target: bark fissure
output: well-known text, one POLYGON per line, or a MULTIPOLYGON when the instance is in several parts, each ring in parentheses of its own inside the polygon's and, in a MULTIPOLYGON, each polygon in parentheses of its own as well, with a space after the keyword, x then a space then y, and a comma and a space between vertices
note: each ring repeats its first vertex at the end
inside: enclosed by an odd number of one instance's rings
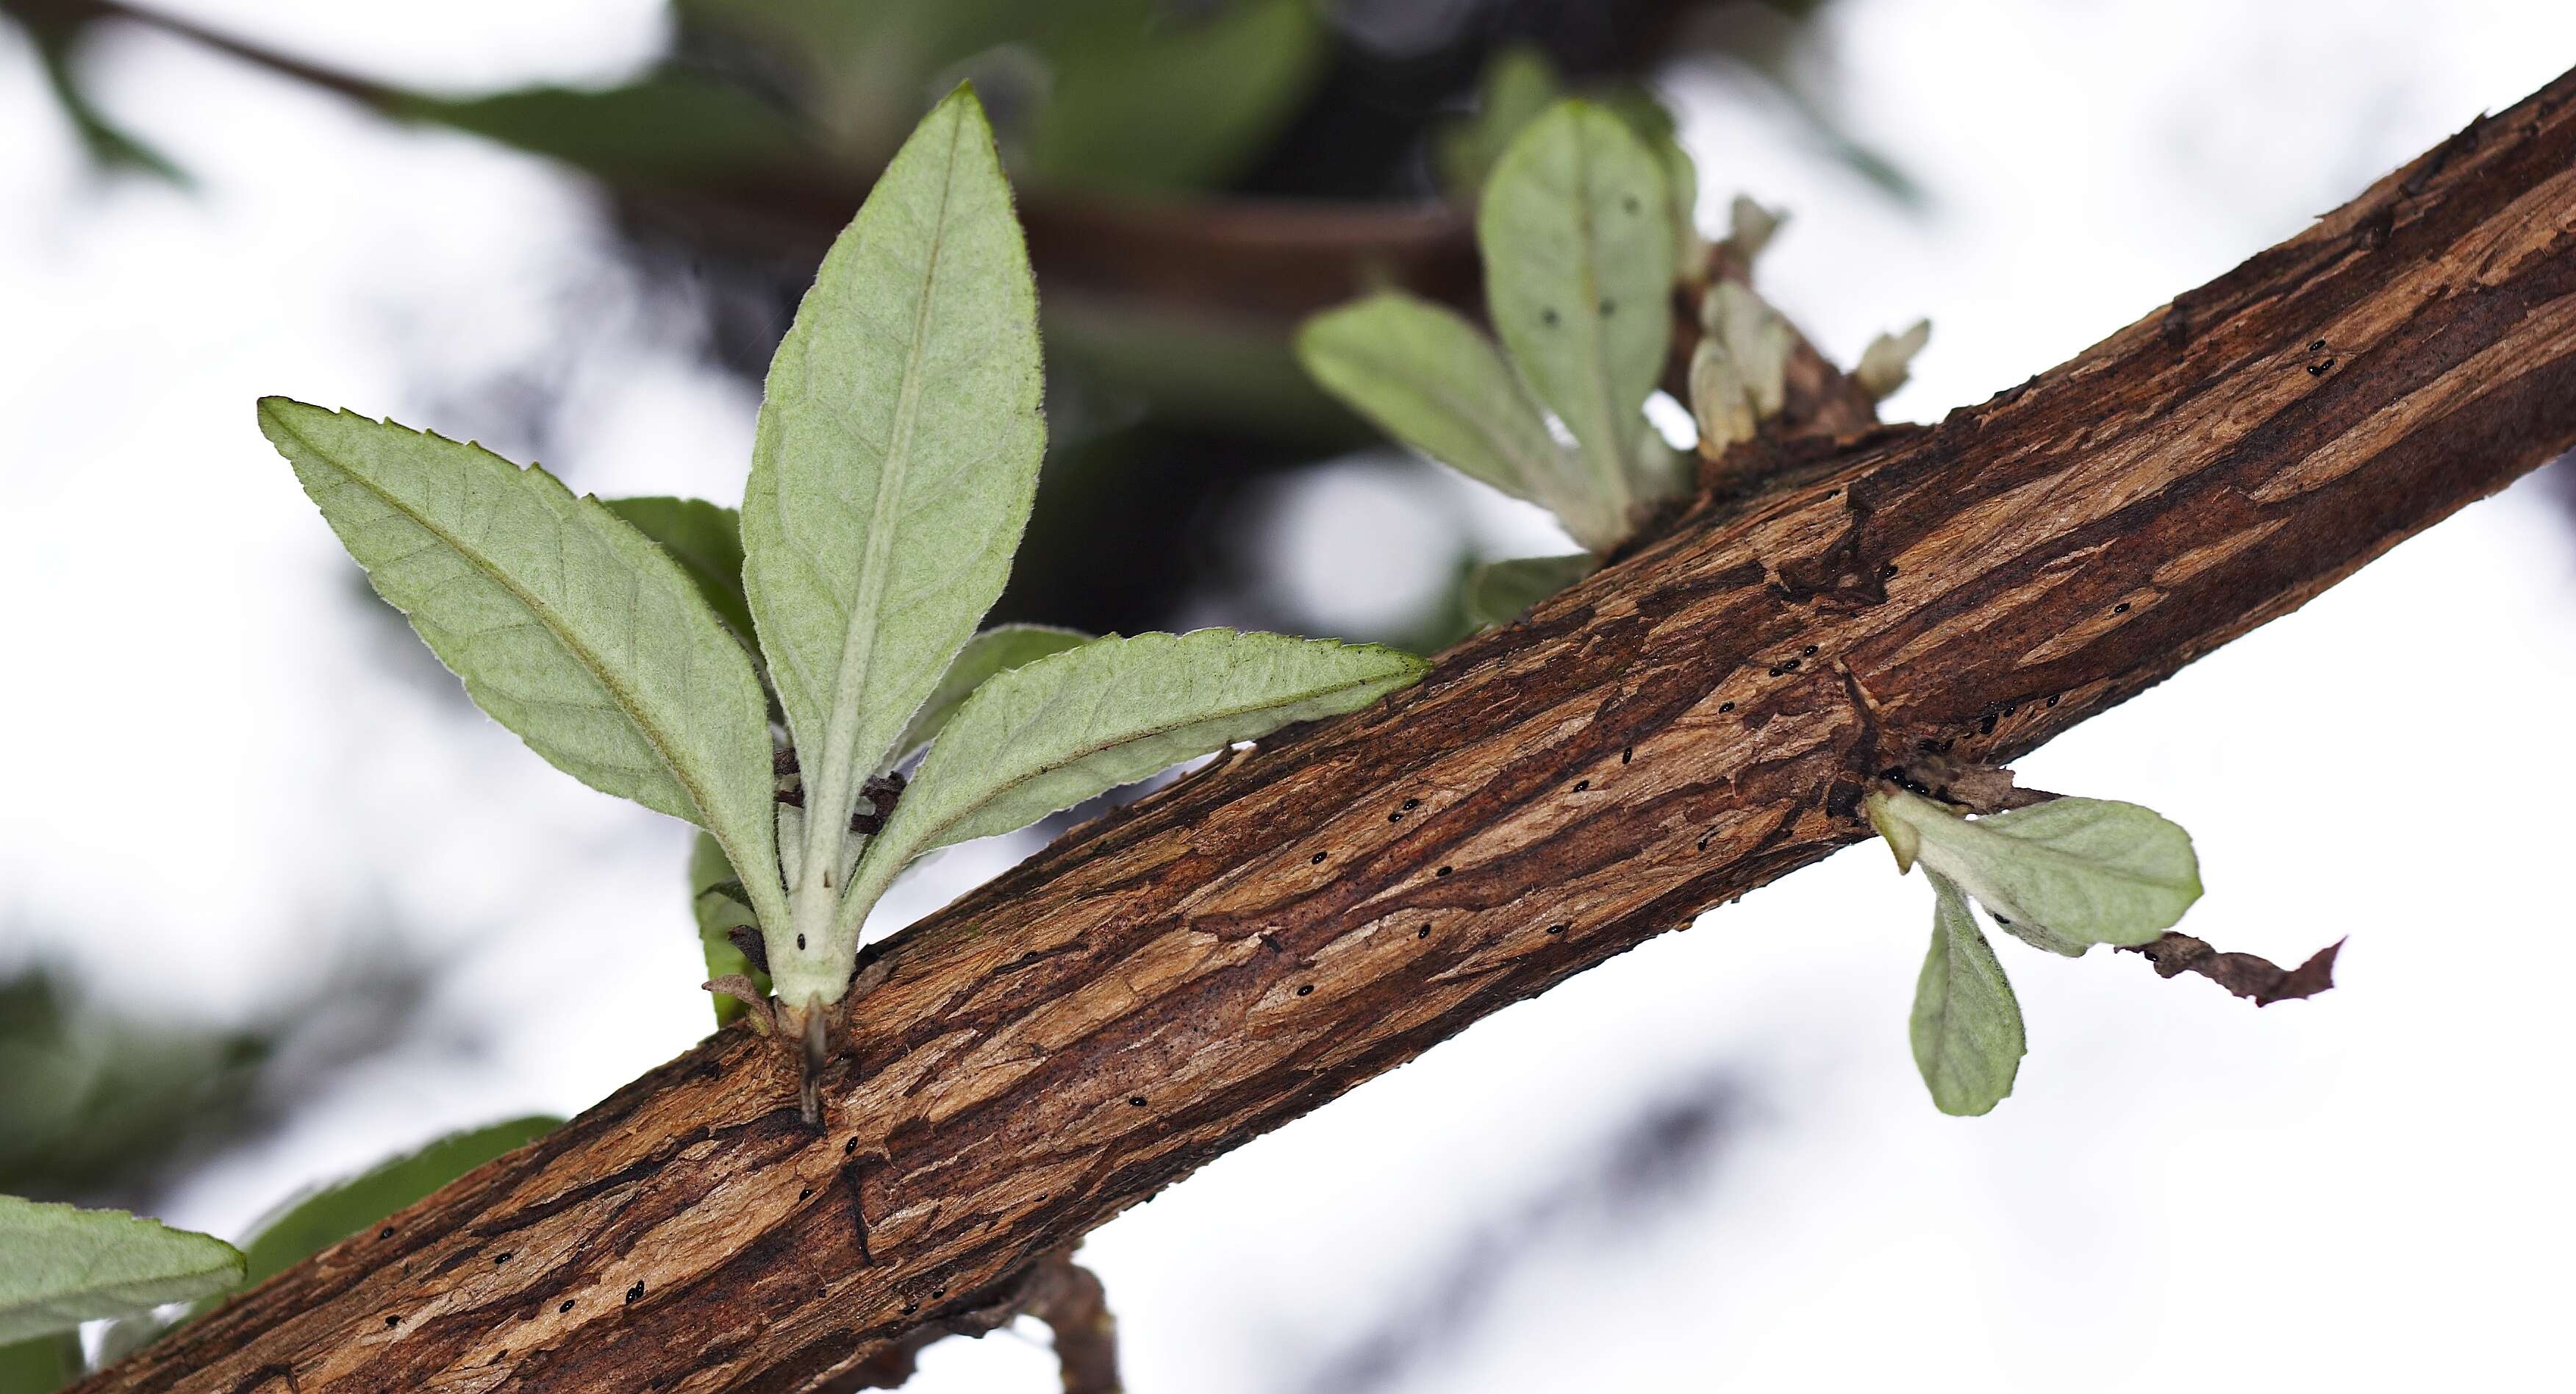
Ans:
POLYGON ((1928 429, 1876 431, 1798 460, 1794 488, 1695 507, 1526 620, 1460 644, 1421 685, 1359 715, 1277 736, 1087 827, 897 938, 885 982, 850 1010, 819 1134, 799 1123, 792 1062, 749 1029, 725 1030, 548 1137, 264 1285, 83 1385, 89 1390, 308 1388, 792 1390, 825 1386, 1227 1149, 1326 1102, 1487 1015, 1868 834, 1852 813, 1870 778, 1928 753, 1957 766, 2000 765, 2318 592, 2390 546, 2576 443, 2576 74, 2395 173, 2321 223, 2047 373, 1928 429))

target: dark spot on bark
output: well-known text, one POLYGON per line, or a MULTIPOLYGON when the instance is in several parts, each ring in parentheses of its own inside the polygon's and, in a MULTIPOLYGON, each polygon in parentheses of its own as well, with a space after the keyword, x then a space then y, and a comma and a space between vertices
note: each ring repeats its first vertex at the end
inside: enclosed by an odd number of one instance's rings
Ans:
POLYGON ((1143 1096, 1140 1095, 1136 1096, 1131 1096, 1128 1101, 1131 1106, 1141 1108, 1146 1106, 1148 1100, 1143 1096))
POLYGON ((800 1188, 798 1200, 803 1201, 810 1198, 812 1191, 810 1186, 800 1188))
POLYGON ((510 1251, 504 1251, 494 1257, 493 1262, 496 1266, 505 1265, 513 1259, 514 1253, 510 1251))
POLYGON ((1310 984, 1299 985, 1296 991, 1296 995, 1300 997, 1311 995, 1314 990, 1314 986, 1310 984))
POLYGON ((1408 811, 1419 806, 1420 802, 1418 798, 1407 797, 1400 806, 1408 811))
POLYGON ((2122 602, 2114 605, 2112 613, 2116 615, 2128 612, 2131 607, 2128 602, 2122 602))
POLYGON ((401 1319, 399 1315, 389 1315, 384 1318, 384 1325, 389 1329, 399 1326, 401 1319))
POLYGON ((1633 747, 1623 747, 1621 758, 1621 763, 1625 765, 1631 762, 1633 758, 1633 747))
POLYGON ((379 1231, 378 1238, 381 1240, 391 1239, 395 1233, 394 1227, 388 1226, 383 1228, 379 1231))
POLYGON ((1784 667, 1775 665, 1768 670, 1768 675, 1774 677, 1780 676, 1786 671, 1784 667))
POLYGON ((1560 934, 1570 927, 1567 923, 1558 923, 1547 927, 1546 933, 1552 935, 1560 934))
POLYGON ((912 1302, 908 1302, 901 1308, 901 1314, 907 1316, 915 1314, 919 1309, 918 1303, 912 1302))
POLYGON ((2327 341, 2321 339, 2317 339, 2310 344, 2308 351, 2312 353, 2324 350, 2327 346, 2327 341))
POLYGON ((797 937, 797 946, 800 951, 806 949, 807 945, 805 934, 799 933, 797 937))
POLYGON ((1703 836, 1697 840, 1697 850, 1704 852, 1706 851, 1710 840, 1708 836, 1703 836))
POLYGON ((1719 710, 1721 714, 1734 710, 1735 703, 1731 701, 1721 702, 1719 710))
POLYGON ((1321 865, 1326 859, 1326 854, 1320 852, 1313 855, 1310 859, 1310 864, 1321 865))
POLYGON ((1273 952, 1284 952, 1284 947, 1272 932, 1264 931, 1258 937, 1263 946, 1273 952))
POLYGON ((631 1304, 640 1300, 645 1295, 646 1287, 644 1281, 638 1280, 627 1291, 624 1299, 627 1304, 631 1304))
POLYGON ((1814 644, 1808 644, 1802 650, 1802 655, 1811 657, 1817 654, 1819 650, 1819 646, 1814 644))
POLYGON ((1443 865, 1435 869, 1435 876, 1445 877, 1451 874, 1453 869, 1451 866, 1443 865))
POLYGON ((1589 780, 1588 779, 1578 780, 1573 787, 1573 792, 1583 792, 1589 789, 1589 780))
POLYGON ((855 1154, 858 1144, 858 1139, 854 1136, 846 1140, 844 1148, 844 1156, 855 1154))
POLYGON ((1388 817, 1388 822, 1393 823, 1400 822, 1404 815, 1403 810, 1391 811, 1388 817))
POLYGON ((559 1314, 568 1313, 572 1310, 575 1304, 573 1300, 565 1300, 560 1305, 558 1309, 559 1314))
POLYGON ((1417 938, 1428 938, 1432 931, 1432 926, 1428 924, 1421 925, 1417 932, 1417 938))
POLYGON ((1895 563, 1890 562, 1883 565, 1880 572, 1881 578, 1894 578, 1900 573, 1895 563))
POLYGON ((2013 922, 2009 918, 1999 915, 1993 915, 1992 917, 1997 925, 2009 927, 2013 922))
POLYGON ((1991 735, 1996 728, 1999 718, 1999 714, 1990 712, 1980 722, 1981 733, 1991 735))
POLYGON ((2046 700, 2045 706, 2052 708, 2057 705, 2060 699, 2058 695, 2051 695, 2046 700))
POLYGON ((947 1289, 944 1286, 933 1289, 930 1295, 934 1301, 944 1298, 946 1294, 947 1289))
POLYGON ((2336 365, 2336 359, 2328 358, 2319 363, 2309 365, 2307 371, 2312 376, 2321 375, 2330 370, 2336 365))

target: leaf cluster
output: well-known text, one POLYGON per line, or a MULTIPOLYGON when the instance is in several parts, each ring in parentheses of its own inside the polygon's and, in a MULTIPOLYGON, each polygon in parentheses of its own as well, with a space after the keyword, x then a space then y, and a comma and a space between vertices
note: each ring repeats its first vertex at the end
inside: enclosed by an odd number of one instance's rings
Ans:
POLYGON ((380 595, 401 610, 484 710, 568 774, 704 829, 691 869, 693 900, 711 969, 760 972, 799 1019, 847 992, 867 911, 913 859, 949 843, 1006 832, 1183 760, 1300 721, 1353 709, 1417 678, 1421 661, 1393 650, 1227 631, 1097 638, 1018 625, 976 632, 1005 582, 1032 505, 1046 440, 1035 285, 992 130, 972 89, 961 87, 924 117, 827 255, 770 368, 741 509, 663 497, 602 502, 475 446, 278 398, 262 401, 259 421, 380 595), (760 930, 758 964, 733 939, 749 923, 760 930), (919 756, 908 788, 898 769, 919 756))

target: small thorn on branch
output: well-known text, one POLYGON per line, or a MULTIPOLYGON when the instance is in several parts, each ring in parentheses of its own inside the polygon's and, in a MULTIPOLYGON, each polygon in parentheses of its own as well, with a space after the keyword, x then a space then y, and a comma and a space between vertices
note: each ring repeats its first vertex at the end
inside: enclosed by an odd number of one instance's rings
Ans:
POLYGON ((2121 947, 2148 959, 2160 977, 2169 979, 2186 972, 2204 975, 2235 995, 2251 999, 2258 1008, 2279 1001, 2308 998, 2333 988, 2332 970, 2344 940, 2323 947, 2296 968, 2285 970, 2261 957, 2241 952, 2221 952, 2197 938, 2170 932, 2150 944, 2121 947))

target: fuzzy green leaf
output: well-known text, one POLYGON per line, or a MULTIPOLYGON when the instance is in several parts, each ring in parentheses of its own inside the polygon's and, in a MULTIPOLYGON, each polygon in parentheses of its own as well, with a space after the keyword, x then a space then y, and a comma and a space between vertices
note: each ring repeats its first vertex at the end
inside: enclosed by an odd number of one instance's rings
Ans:
POLYGON ((1317 382, 1395 438, 1487 485, 1555 511, 1578 541, 1605 549, 1625 535, 1623 514, 1605 506, 1549 431, 1543 416, 1492 342, 1454 310, 1391 290, 1318 315, 1303 324, 1295 342, 1300 360, 1317 382))
POLYGON ((1982 1115, 2010 1093, 2027 1044, 2018 1003, 2001 967, 1959 888, 1939 873, 1928 873, 1937 898, 1931 944, 1920 974, 1910 1022, 1911 1045, 1919 1069, 1940 1111, 1954 1115, 1982 1115))
POLYGON ((765 700, 749 660, 676 562, 593 498, 577 498, 542 468, 521 468, 477 446, 271 396, 260 403, 260 423, 380 595, 402 612, 482 708, 550 762, 596 788, 697 823, 723 840, 736 865, 758 869, 749 883, 756 904, 783 924, 786 906, 773 876, 771 761, 765 700))
POLYGON ((1907 866, 1918 858, 1928 870, 1948 877, 2016 934, 2060 953, 2096 944, 2131 945, 2150 943, 2181 918, 2202 891, 2190 838, 2183 829, 2142 806, 2110 801, 2064 798, 1971 820, 1916 795, 1900 791, 1871 795, 1868 814, 1907 866))
POLYGON ((1183 760, 1305 720, 1352 711, 1417 680, 1428 665, 1394 649, 1223 630, 1102 638, 1001 674, 975 690, 931 748, 885 829, 862 856, 842 929, 854 939, 866 908, 905 864, 935 847, 1011 831, 1112 788, 1147 777, 1183 760))
MULTIPOLYGON (((733 943, 729 932, 740 927, 757 927, 758 921, 739 893, 740 879, 719 844, 703 832, 695 839, 690 868, 693 915, 697 926, 709 979, 739 974, 766 993, 770 980, 733 943)), ((729 1023, 746 1009, 738 999, 720 993, 711 995, 718 1026, 729 1023)))
POLYGON ((1519 558, 1481 564, 1470 571, 1465 581, 1463 604, 1467 619, 1479 625, 1501 624, 1512 620, 1540 602, 1598 570, 1601 558, 1588 552, 1566 555, 1519 558))
POLYGON ((244 1280, 244 1254, 219 1239, 114 1210, 85 1209, 0 1195, 0 1342, 14 1342, 66 1329, 86 1320, 139 1315, 158 1305, 223 1291, 244 1280))
MULTIPOLYGON (((1045 441, 1034 283, 990 129, 971 90, 959 88, 923 119, 828 254, 770 368, 742 517, 749 602, 802 766, 808 813, 802 884, 791 887, 798 930, 820 936, 832 916, 839 847, 865 775, 877 768, 1000 591, 1028 515, 1045 441)), ((763 916, 773 971, 784 975, 793 936, 763 916)))
POLYGON ((990 678, 1046 656, 1090 641, 1094 636, 1078 630, 1054 626, 1020 623, 996 626, 976 634, 957 655, 894 746, 887 765, 899 764, 930 743, 977 687, 990 678))
POLYGON ((701 500, 663 496, 647 496, 602 500, 606 508, 663 549, 681 567, 709 605, 747 647, 753 643, 754 631, 742 580, 743 554, 737 510, 701 500))
POLYGON ((1641 408, 1662 374, 1671 331, 1669 292, 1677 269, 1667 176, 1660 157, 1620 117, 1594 104, 1566 100, 1537 118, 1513 141, 1487 185, 1478 220, 1490 311, 1513 361, 1540 401, 1563 421, 1580 445, 1594 497, 1625 528, 1643 489, 1636 474, 1647 424, 1641 408))

